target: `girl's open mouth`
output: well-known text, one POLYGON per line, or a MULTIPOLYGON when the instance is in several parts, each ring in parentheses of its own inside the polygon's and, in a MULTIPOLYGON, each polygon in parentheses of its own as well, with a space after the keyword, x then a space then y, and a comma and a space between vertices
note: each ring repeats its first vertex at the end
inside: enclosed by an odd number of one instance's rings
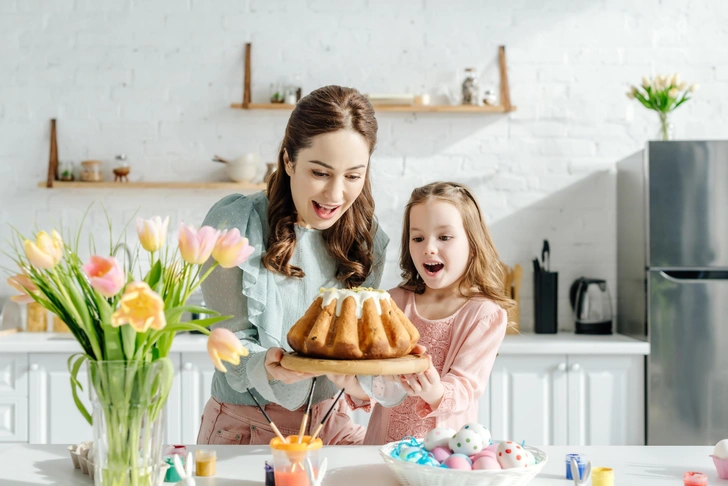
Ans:
POLYGON ((444 264, 440 263, 424 263, 423 265, 426 272, 429 276, 433 276, 437 275, 439 271, 440 271, 444 268, 444 264))
POLYGON ((334 206, 330 206, 322 205, 313 200, 313 206, 317 216, 323 219, 329 219, 333 217, 336 212, 340 207, 340 205, 334 206))

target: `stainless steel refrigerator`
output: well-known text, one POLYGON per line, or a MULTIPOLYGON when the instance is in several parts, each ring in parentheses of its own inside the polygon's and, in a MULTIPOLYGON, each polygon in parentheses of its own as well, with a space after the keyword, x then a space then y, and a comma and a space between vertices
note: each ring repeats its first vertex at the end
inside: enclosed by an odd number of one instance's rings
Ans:
POLYGON ((651 353, 646 359, 646 440, 648 445, 712 445, 728 436, 728 141, 681 141, 677 142, 650 142, 645 149, 617 163, 618 293, 618 332, 651 342, 651 353))

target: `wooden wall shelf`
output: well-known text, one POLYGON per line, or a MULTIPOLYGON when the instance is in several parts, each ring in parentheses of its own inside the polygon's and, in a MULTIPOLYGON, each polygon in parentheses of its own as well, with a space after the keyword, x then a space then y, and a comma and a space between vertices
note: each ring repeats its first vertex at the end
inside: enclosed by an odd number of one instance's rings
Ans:
MULTIPOLYGON (((373 105, 376 112, 440 113, 506 113, 515 111, 516 107, 511 104, 506 62, 505 51, 505 45, 498 48, 500 84, 500 98, 501 104, 497 106, 442 105, 373 105)), ((242 103, 234 103, 230 106, 234 109, 292 111, 296 105, 277 103, 251 103, 251 86, 252 82, 251 61, 252 44, 247 42, 245 46, 244 69, 243 98, 242 103)))
MULTIPOLYGON (((505 106, 479 106, 457 105, 382 105, 374 104, 373 106, 376 112, 397 112, 420 113, 506 113, 509 111, 515 111, 515 107, 512 106, 510 110, 506 110, 505 106)), ((285 104, 250 104, 246 107, 239 103, 233 103, 230 108, 236 109, 257 110, 283 110, 292 111, 295 105, 285 104)))
MULTIPOLYGON (((53 181, 52 188, 67 189, 118 189, 122 190, 127 189, 205 189, 255 191, 265 190, 266 184, 236 183, 238 182, 101 182, 63 181, 53 181)), ((47 187, 47 182, 40 182, 37 187, 47 187)))

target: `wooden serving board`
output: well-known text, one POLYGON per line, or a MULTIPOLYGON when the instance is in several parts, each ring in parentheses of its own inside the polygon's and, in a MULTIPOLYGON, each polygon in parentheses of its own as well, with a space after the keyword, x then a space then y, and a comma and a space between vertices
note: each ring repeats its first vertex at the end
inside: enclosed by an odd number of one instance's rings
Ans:
POLYGON ((391 375, 417 373, 422 372, 429 368, 430 362, 428 357, 424 355, 407 355, 399 358, 381 359, 343 360, 313 358, 301 356, 296 353, 285 353, 281 361, 281 366, 289 370, 303 372, 322 374, 367 375, 391 375))

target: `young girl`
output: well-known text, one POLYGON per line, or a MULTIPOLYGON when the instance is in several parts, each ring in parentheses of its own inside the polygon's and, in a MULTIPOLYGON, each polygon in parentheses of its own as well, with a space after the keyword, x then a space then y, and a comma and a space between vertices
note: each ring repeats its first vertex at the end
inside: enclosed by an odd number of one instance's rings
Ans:
POLYGON ((457 183, 437 182, 414 190, 405 210, 400 265, 404 282, 397 288, 390 290, 391 296, 420 332, 420 343, 427 348, 432 363, 424 373, 397 376, 408 397, 393 409, 375 405, 365 439, 364 444, 380 444, 401 439, 410 435, 421 438, 434 427, 441 426, 457 430, 465 424, 478 421, 477 401, 484 391, 499 347, 505 335, 507 324, 506 309, 513 305, 513 301, 506 296, 502 278, 503 269, 475 198, 467 188, 457 183))

